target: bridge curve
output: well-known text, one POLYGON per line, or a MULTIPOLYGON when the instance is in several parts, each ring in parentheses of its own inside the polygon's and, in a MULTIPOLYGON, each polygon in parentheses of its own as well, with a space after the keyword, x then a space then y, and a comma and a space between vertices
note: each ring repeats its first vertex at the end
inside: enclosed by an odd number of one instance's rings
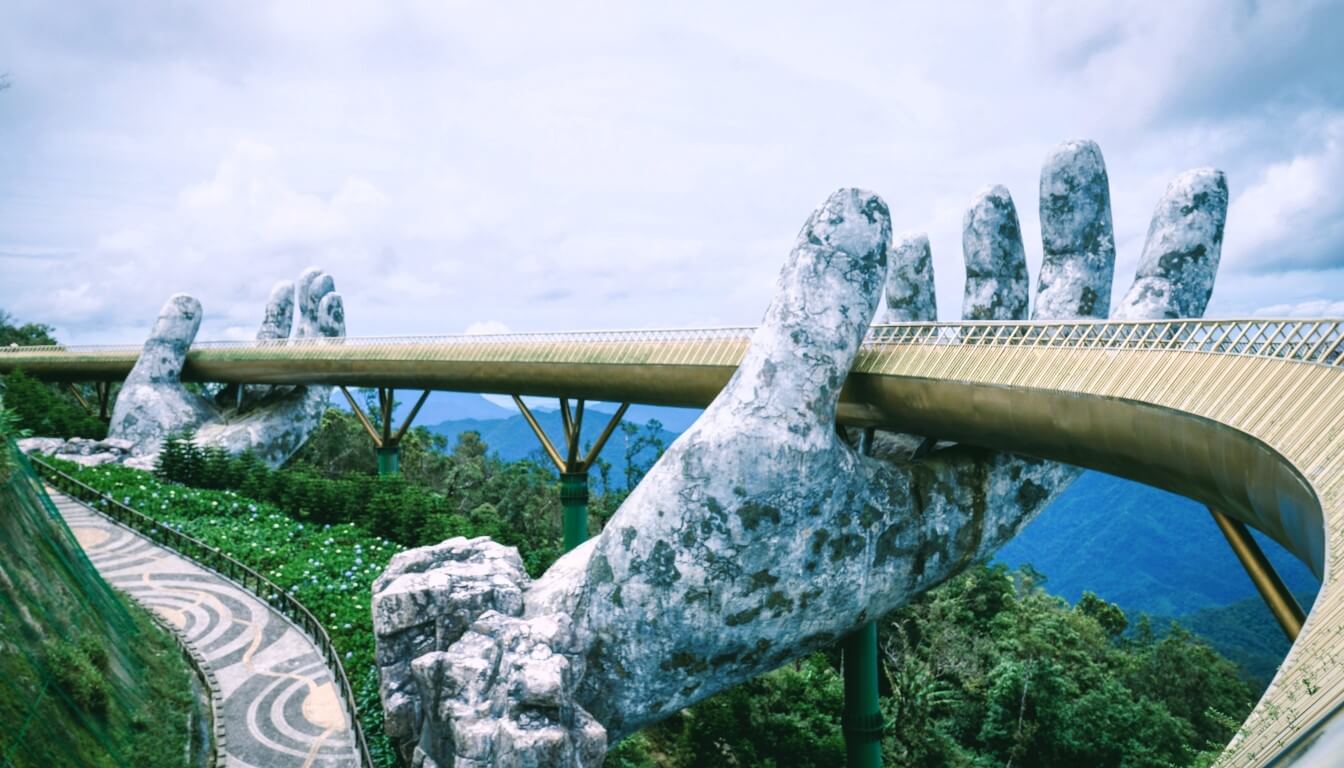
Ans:
MULTIPOLYGON (((1222 757, 1223 765, 1258 766, 1287 759, 1307 739, 1338 739, 1344 707, 1344 666, 1333 661, 1344 644, 1344 591, 1338 580, 1344 547, 1344 320, 1216 320, 1212 321, 895 324, 872 327, 843 391, 839 419, 844 423, 922 434, 1101 470, 1186 495, 1269 535, 1309 566, 1323 583, 1306 623, 1273 681, 1222 757)), ((259 383, 402 387, 526 395, 548 395, 680 406, 706 406, 730 378, 751 339, 752 328, 693 331, 650 331, 427 338, 334 339, 194 344, 182 374, 185 380, 259 383)), ((140 352, 138 346, 0 349, 0 374, 19 368, 51 381, 124 379, 140 352)))

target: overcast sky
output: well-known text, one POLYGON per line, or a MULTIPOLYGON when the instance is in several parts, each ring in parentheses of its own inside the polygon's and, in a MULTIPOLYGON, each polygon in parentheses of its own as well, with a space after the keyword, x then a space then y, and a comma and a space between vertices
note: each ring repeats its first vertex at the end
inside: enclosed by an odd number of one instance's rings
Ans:
POLYGON ((928 231, 934 252, 941 317, 958 317, 962 290, 960 224, 967 202, 984 184, 1005 183, 1018 203, 1032 273, 1039 262, 1038 173, 1046 152, 1062 139, 1091 137, 1101 145, 1108 166, 1119 253, 1115 297, 1127 290, 1154 205, 1169 179, 1187 168, 1211 165, 1226 171, 1232 195, 1221 269, 1208 315, 1344 313, 1344 3, 1188 0, 1141 3, 704 3, 149 3, 4 0, 0 5, 0 67, 12 84, 0 97, 0 307, 25 320, 50 322, 68 342, 140 342, 166 296, 183 290, 200 298, 207 312, 202 337, 251 337, 272 284, 316 263, 331 272, 345 298, 351 335, 750 324, 759 320, 791 241, 809 212, 839 186, 872 188, 889 202, 895 229, 928 231))

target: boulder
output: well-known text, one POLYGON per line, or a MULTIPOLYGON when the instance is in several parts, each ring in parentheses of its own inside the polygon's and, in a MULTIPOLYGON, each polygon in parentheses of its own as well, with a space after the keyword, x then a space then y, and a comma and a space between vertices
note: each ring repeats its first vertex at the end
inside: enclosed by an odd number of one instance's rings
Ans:
POLYGON ((20 439, 16 441, 19 450, 25 454, 54 455, 64 447, 65 439, 50 437, 31 437, 20 439))

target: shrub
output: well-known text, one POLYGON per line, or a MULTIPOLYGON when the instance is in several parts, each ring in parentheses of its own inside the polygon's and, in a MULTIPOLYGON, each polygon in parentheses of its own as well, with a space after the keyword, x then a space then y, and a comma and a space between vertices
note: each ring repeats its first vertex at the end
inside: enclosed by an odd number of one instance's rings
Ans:
POLYGON ((106 437, 107 425, 95 416, 87 412, 71 398, 57 390, 55 385, 44 383, 28 376, 22 370, 15 370, 5 378, 5 398, 8 408, 12 409, 17 419, 17 427, 39 435, 65 438, 76 437, 99 439, 106 437))
POLYGON ((106 714, 109 695, 109 689, 104 670, 107 662, 106 651, 97 645, 96 639, 86 637, 75 643, 59 640, 48 643, 45 652, 48 671, 57 686, 67 694, 80 711, 100 716, 106 714))

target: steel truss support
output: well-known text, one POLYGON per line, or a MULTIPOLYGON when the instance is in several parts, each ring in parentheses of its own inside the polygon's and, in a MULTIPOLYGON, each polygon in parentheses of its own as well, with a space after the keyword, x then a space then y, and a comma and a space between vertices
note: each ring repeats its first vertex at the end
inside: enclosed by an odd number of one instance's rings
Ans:
POLYGON ((1286 635, 1290 642, 1295 641, 1305 620, 1304 612, 1265 556, 1243 523, 1233 519, 1210 507, 1209 511, 1256 588, 1286 635))
MULTIPOLYGON (((870 621, 860 627, 842 641, 842 670, 844 690, 844 706, 842 714, 842 726, 846 744, 847 764, 850 768, 881 768, 882 762, 881 742, 884 727, 879 700, 879 657, 876 622, 870 621)), ((875 431, 870 428, 863 431, 859 444, 859 452, 870 455, 875 431)))
POLYGON ((513 395, 514 401, 541 444, 542 448, 555 465, 561 476, 560 498, 563 511, 563 549, 568 552, 588 539, 587 505, 589 497, 588 470, 620 423, 630 404, 622 403, 583 457, 579 455, 585 404, 584 399, 577 399, 572 413, 568 397, 559 399, 564 435, 564 454, 559 451, 520 396, 513 395))
POLYGON ((423 391, 399 429, 393 430, 394 389, 381 387, 377 389, 379 406, 377 415, 380 422, 379 428, 374 425, 345 386, 340 386, 340 390, 346 398, 354 414, 374 443, 377 451, 378 475, 389 475, 399 473, 400 444, 430 393, 428 389, 423 391))
MULTIPOLYGON (((107 381, 95 381, 93 385, 97 401, 97 406, 96 414, 98 418, 104 421, 110 420, 110 404, 113 382, 107 381)), ((69 382, 68 387, 70 392, 82 408, 91 415, 95 415, 95 410, 92 405, 84 396, 77 385, 69 382)))

